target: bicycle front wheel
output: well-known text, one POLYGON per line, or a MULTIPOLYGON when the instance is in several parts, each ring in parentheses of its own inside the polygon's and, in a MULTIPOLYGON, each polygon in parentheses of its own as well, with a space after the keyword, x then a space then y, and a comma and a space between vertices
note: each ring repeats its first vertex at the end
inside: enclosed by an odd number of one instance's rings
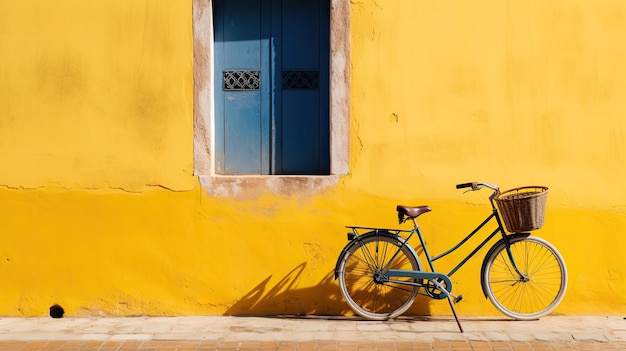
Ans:
POLYGON ((403 239, 388 233, 376 233, 378 234, 365 235, 348 248, 340 259, 338 274, 340 288, 343 296, 349 305, 356 313, 365 318, 375 320, 384 320, 393 318, 402 314, 411 306, 420 287, 412 284, 416 280, 411 278, 394 278, 394 283, 385 278, 386 269, 413 270, 421 270, 418 258, 412 249, 406 245, 402 245, 403 239))
POLYGON ((564 260, 556 248, 546 241, 537 237, 530 236, 511 240, 510 249, 518 270, 526 276, 522 278, 516 271, 511 261, 504 242, 502 242, 495 248, 487 259, 482 278, 487 296, 497 309, 507 316, 519 320, 530 320, 537 319, 548 314, 556 308, 563 298, 566 290, 567 282, 567 272, 564 260))

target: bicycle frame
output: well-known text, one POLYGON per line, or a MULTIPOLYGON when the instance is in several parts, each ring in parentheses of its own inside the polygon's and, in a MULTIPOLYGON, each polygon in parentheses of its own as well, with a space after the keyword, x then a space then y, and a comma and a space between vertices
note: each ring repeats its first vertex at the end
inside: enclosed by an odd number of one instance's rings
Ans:
MULTIPOLYGON (((417 279, 426 279, 441 278, 448 282, 450 277, 469 261, 480 250, 499 233, 506 246, 508 256, 515 270, 523 281, 529 278, 520 271, 510 250, 510 243, 498 211, 493 201, 494 195, 491 195, 490 200, 492 208, 492 212, 473 230, 456 245, 444 252, 435 256, 431 256, 427 247, 416 218, 412 218, 414 226, 412 230, 376 228, 353 226, 347 226, 353 230, 349 235, 353 239, 359 237, 358 229, 372 230, 377 231, 381 230, 399 235, 401 233, 407 233, 406 237, 382 271, 388 273, 388 276, 405 277, 414 275, 417 279), (389 265, 401 250, 403 246, 407 245, 413 234, 417 234, 422 248, 426 257, 429 267, 432 273, 422 271, 418 272, 409 271, 389 270, 389 265), (433 262, 434 262, 454 252, 461 247, 485 227, 489 223, 495 219, 498 227, 492 232, 447 274, 436 273, 433 262)), ((393 281, 401 284, 412 285, 421 285, 420 283, 402 282, 393 281)))
POLYGON ((424 250, 424 252, 432 270, 434 271, 433 262, 454 252, 461 247, 484 227, 495 218, 499 226, 471 252, 446 275, 451 276, 456 272, 493 238, 496 234, 501 233, 503 238, 506 238, 506 234, 504 230, 497 210, 494 208, 491 214, 483 220, 483 222, 479 225, 470 233, 456 245, 448 250, 438 255, 431 257, 426 247, 424 247, 424 242, 419 227, 416 228, 417 233, 424 250))

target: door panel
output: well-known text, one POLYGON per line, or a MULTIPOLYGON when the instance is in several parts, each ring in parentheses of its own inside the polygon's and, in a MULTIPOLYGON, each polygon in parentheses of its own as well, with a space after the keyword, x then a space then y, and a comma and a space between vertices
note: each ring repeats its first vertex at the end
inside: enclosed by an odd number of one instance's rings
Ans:
POLYGON ((324 1, 314 0, 306 0, 296 1, 293 0, 289 1, 283 1, 282 8, 282 66, 283 70, 304 69, 319 69, 320 64, 319 57, 321 28, 320 17, 320 3, 324 1))
POLYGON ((317 91, 299 91, 283 91, 283 115, 288 117, 283 119, 282 127, 283 145, 281 152, 283 169, 282 174, 305 174, 318 173, 316 168, 319 163, 320 127, 318 119, 320 114, 319 105, 310 103, 313 101, 317 102, 319 98, 317 91))
POLYGON ((260 108, 259 102, 261 99, 258 91, 225 92, 225 108, 224 112, 227 117, 224 122, 224 132, 226 136, 224 143, 224 153, 227 157, 227 161, 223 166, 225 174, 251 174, 260 173, 262 158, 259 152, 262 142, 260 108), (246 126, 244 129, 240 126, 246 126))
POLYGON ((268 72, 269 52, 269 8, 260 0, 229 0, 214 2, 215 20, 214 24, 215 46, 215 128, 216 174, 269 174, 269 76, 268 72))

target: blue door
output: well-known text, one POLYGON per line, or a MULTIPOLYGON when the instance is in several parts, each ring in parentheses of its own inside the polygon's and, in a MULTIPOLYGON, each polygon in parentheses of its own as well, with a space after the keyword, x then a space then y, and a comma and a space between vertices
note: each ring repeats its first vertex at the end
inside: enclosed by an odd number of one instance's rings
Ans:
POLYGON ((328 0, 215 0, 214 5, 215 51, 215 128, 216 172, 220 174, 328 174, 330 169, 329 150, 329 26, 330 7, 328 0))

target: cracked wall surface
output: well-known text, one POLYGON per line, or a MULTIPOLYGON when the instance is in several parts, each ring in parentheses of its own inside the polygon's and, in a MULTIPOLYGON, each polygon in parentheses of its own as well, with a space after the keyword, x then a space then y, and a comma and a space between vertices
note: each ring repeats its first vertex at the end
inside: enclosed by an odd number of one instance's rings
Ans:
POLYGON ((12 187, 34 188, 54 183, 71 188, 85 189, 104 188, 146 191, 151 183, 178 190, 193 188, 195 181, 190 175, 193 169, 192 150, 192 78, 191 74, 192 58, 189 51, 190 13, 184 2, 175 1, 159 7, 144 0, 123 5, 119 2, 96 5, 92 10, 90 4, 73 1, 62 1, 54 4, 41 1, 28 1, 22 4, 3 4, 3 70, 0 88, 4 93, 0 101, 3 117, 0 123, 0 156, 5 166, 0 168, 0 182, 12 187))

